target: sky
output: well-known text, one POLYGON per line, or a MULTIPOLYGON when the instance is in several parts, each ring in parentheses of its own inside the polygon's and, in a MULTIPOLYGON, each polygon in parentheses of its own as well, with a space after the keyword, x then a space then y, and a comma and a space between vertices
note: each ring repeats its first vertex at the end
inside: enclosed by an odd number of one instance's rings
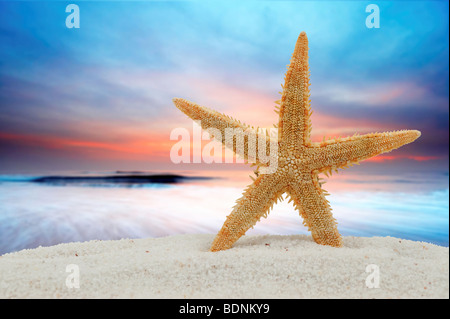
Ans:
MULTIPOLYGON (((312 140, 319 141, 324 136, 342 136, 405 129, 418 129, 423 135, 416 141, 393 152, 370 159, 368 170, 388 172, 408 168, 414 171, 425 171, 448 177, 449 131, 449 32, 448 1, 377 1, 380 11, 380 28, 366 28, 368 2, 362 1, 113 1, 0 1, 0 173, 5 174, 68 170, 173 170, 181 168, 169 160, 170 149, 177 142, 169 139, 171 131, 177 128, 193 129, 192 122, 173 105, 172 98, 181 97, 215 109, 255 126, 270 127, 279 120, 273 111, 296 40, 301 31, 306 31, 309 41, 309 64, 311 72, 312 140), (66 28, 66 5, 76 3, 80 10, 80 28, 66 28)), ((237 167, 223 163, 220 168, 237 167)))

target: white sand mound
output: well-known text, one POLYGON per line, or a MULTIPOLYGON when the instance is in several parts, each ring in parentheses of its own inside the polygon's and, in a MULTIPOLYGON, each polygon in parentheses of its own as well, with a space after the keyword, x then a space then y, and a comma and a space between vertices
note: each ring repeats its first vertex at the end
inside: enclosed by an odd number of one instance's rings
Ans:
POLYGON ((289 236, 244 236, 230 250, 213 253, 207 251, 215 235, 180 235, 162 238, 109 241, 98 241, 64 244, 7 254, 0 257, 0 298, 7 298, 449 298, 449 248, 390 237, 344 237, 344 248, 335 248, 319 245, 313 242, 310 236, 301 235, 289 236))

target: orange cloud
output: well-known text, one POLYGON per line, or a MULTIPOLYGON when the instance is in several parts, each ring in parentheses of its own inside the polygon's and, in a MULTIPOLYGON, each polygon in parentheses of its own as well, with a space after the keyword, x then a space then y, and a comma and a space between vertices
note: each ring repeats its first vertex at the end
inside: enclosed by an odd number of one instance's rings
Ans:
POLYGON ((378 155, 380 156, 373 157, 366 160, 366 161, 371 162, 381 162, 397 160, 405 159, 409 159, 417 161, 427 161, 440 159, 442 157, 436 156, 425 156, 405 155, 378 155))
POLYGON ((20 145, 31 146, 49 149, 54 149, 63 151, 74 151, 83 156, 91 158, 105 158, 122 159, 126 158, 147 159, 151 161, 156 159, 160 159, 168 154, 172 143, 167 136, 152 136, 152 139, 139 139, 116 142, 103 142, 70 138, 59 137, 44 135, 34 135, 16 134, 0 132, 0 140, 8 141, 20 145))

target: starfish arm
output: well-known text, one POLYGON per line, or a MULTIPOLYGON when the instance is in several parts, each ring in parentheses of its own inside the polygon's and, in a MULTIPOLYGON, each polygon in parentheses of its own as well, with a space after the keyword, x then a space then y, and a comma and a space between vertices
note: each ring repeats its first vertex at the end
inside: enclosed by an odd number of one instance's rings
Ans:
POLYGON ((328 201, 325 197, 326 193, 321 187, 316 173, 312 173, 298 183, 293 183, 289 185, 287 192, 291 199, 294 203, 294 207, 298 210, 303 219, 305 225, 311 232, 313 238, 316 243, 324 245, 329 245, 335 247, 342 247, 342 240, 337 228, 337 223, 332 214, 330 205, 328 201))
POLYGON ((248 161, 256 163, 259 165, 266 166, 268 161, 267 158, 260 158, 258 151, 258 146, 261 145, 265 146, 265 154, 269 155, 269 150, 276 150, 278 146, 277 141, 264 134, 258 134, 258 131, 247 125, 237 120, 213 110, 181 98, 174 98, 173 101, 177 108, 195 121, 200 121, 200 126, 205 130, 209 132, 212 137, 219 141, 228 148, 232 149, 234 153, 248 161))
POLYGON ((310 141, 311 122, 310 117, 311 114, 310 103, 308 53, 308 40, 305 32, 302 32, 298 38, 292 58, 285 77, 281 102, 280 101, 279 122, 278 127, 280 140, 288 147, 295 150, 301 145, 309 145, 310 141))
POLYGON ((211 247, 211 251, 218 251, 230 248, 240 237, 244 235, 247 230, 255 225, 259 221, 261 217, 267 217, 268 212, 281 196, 283 193, 285 184, 279 181, 276 174, 265 174, 259 176, 244 192, 242 197, 238 200, 231 213, 227 218, 223 226, 215 238, 211 247))
POLYGON ((319 147, 318 158, 316 162, 317 168, 319 172, 335 170, 339 168, 345 168, 350 165, 356 164, 361 161, 377 155, 391 151, 414 141, 421 135, 420 131, 414 130, 403 130, 401 131, 365 134, 366 135, 343 138, 331 141, 326 141, 322 143, 317 143, 319 147))

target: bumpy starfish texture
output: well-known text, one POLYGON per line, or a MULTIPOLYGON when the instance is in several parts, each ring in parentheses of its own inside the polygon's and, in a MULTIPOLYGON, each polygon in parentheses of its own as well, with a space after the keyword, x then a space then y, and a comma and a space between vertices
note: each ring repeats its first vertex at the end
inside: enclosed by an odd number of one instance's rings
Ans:
POLYGON ((322 188, 323 181, 318 176, 321 172, 328 176, 334 171, 342 169, 379 154, 387 152, 414 141, 422 134, 416 130, 406 130, 391 132, 377 133, 325 140, 319 143, 311 142, 311 113, 310 102, 308 54, 308 41, 305 31, 299 35, 285 79, 281 100, 277 101, 276 111, 279 115, 278 134, 276 139, 251 126, 246 125, 223 114, 183 99, 176 98, 172 100, 178 108, 194 120, 199 120, 203 129, 207 130, 213 128, 219 133, 215 137, 240 156, 255 163, 260 168, 269 165, 260 159, 258 153, 247 152, 255 138, 265 144, 267 148, 278 146, 277 158, 278 164, 275 173, 257 174, 257 178, 245 190, 241 198, 237 202, 212 244, 211 251, 217 251, 230 248, 247 230, 255 225, 262 217, 266 217, 269 211, 277 201, 282 199, 282 194, 287 193, 312 235, 316 243, 338 247, 342 246, 342 240, 337 228, 337 223, 332 215, 330 205, 325 196, 329 194, 322 188), (238 147, 235 139, 230 142, 225 139, 226 128, 241 129, 244 133, 244 147, 238 147))

